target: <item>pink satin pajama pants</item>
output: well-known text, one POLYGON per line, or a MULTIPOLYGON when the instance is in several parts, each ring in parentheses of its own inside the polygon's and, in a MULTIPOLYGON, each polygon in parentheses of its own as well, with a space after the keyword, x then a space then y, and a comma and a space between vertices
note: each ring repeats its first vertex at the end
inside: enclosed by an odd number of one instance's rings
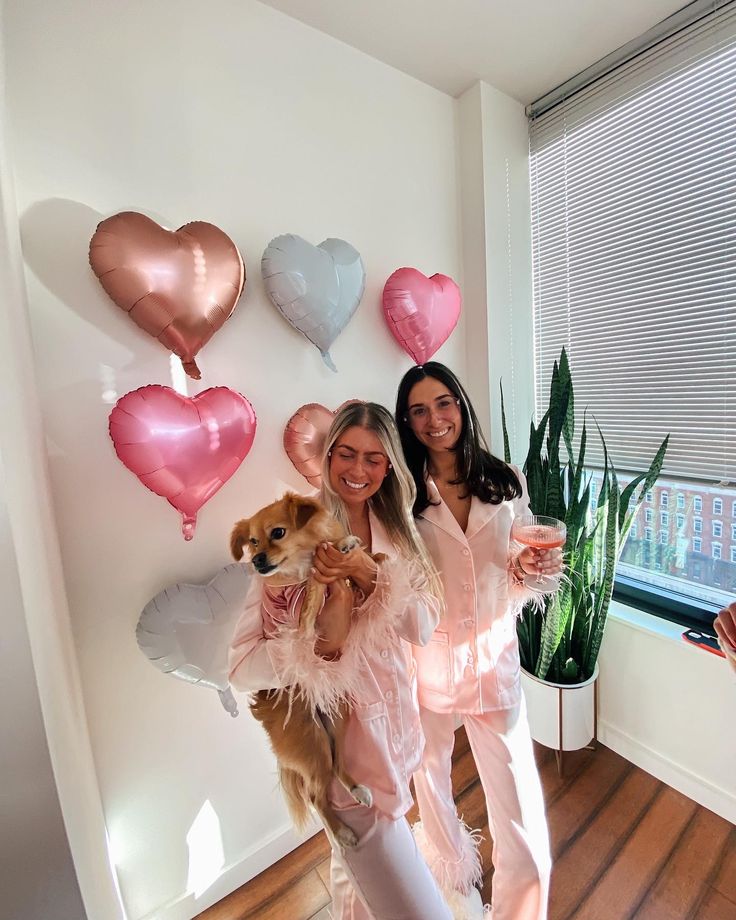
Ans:
MULTIPOLYGON (((463 721, 485 796, 490 830, 493 838, 492 920, 546 920, 551 861, 544 803, 526 715, 526 705, 523 701, 516 709, 474 714, 458 714, 463 721)), ((454 744, 455 714, 440 714, 421 708, 421 717, 426 743, 421 770, 413 777, 427 849, 426 857, 441 887, 453 887, 465 894, 478 879, 480 868, 468 830, 458 817, 453 798, 451 782, 451 757, 454 744)))
POLYGON ((345 849, 342 853, 333 850, 331 865, 332 913, 334 920, 452 920, 451 915, 423 858, 419 852, 406 818, 390 819, 373 808, 355 805, 337 809, 341 820, 355 831, 359 838, 357 846, 345 849))

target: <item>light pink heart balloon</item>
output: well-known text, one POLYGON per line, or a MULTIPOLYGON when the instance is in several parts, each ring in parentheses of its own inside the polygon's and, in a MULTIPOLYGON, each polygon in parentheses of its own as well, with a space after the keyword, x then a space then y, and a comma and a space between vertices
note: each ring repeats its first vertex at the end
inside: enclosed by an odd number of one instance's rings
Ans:
POLYGON ((321 464, 325 440, 335 416, 343 407, 356 400, 348 400, 334 412, 317 403, 306 404, 298 409, 286 424, 283 441, 286 453, 297 470, 312 485, 318 489, 321 485, 321 464))
POLYGON ((417 364, 422 364, 429 360, 448 338, 458 322, 461 308, 461 296, 459 287, 449 276, 438 274, 428 277, 414 268, 405 267, 397 270, 388 279, 383 290, 383 311, 388 326, 395 339, 417 364))
POLYGON ((119 459, 150 490, 163 497, 183 515, 182 529, 185 540, 191 540, 194 534, 197 512, 230 478, 247 455, 253 443, 257 421, 252 405, 244 396, 225 387, 210 388, 189 399, 164 386, 149 385, 128 393, 119 400, 109 416, 109 432, 119 459))

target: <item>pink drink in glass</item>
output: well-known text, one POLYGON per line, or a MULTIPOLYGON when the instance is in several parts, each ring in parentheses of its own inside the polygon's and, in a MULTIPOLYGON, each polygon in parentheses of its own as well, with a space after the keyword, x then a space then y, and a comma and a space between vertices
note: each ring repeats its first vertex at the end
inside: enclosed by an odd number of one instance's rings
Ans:
MULTIPOLYGON (((566 525, 558 519, 547 516, 524 515, 514 519, 512 526, 511 536, 516 541, 524 545, 541 550, 550 550, 564 546, 566 539, 566 525)), ((527 576, 524 580, 526 584, 539 590, 555 590, 559 584, 559 578, 554 576, 543 576, 539 573, 535 576, 527 576)))
POLYGON ((566 535, 557 528, 550 525, 522 525, 514 530, 514 540, 528 546, 541 549, 551 549, 563 546, 565 542, 566 535))

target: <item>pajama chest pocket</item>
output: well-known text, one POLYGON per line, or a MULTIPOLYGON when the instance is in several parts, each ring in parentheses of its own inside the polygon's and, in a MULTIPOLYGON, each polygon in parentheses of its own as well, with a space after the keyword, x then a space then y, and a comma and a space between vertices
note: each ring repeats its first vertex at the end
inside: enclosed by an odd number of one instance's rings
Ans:
POLYGON ((382 700, 373 703, 355 706, 354 712, 360 722, 366 722, 376 718, 387 716, 385 704, 382 700))
POLYGON ((426 646, 416 646, 412 649, 417 666, 417 675, 420 688, 425 691, 449 694, 451 690, 451 652, 448 633, 436 630, 426 646))
POLYGON ((385 704, 382 700, 365 705, 355 706, 345 735, 345 759, 348 770, 356 781, 385 794, 394 795, 397 789, 397 782, 390 742, 390 726, 385 704))

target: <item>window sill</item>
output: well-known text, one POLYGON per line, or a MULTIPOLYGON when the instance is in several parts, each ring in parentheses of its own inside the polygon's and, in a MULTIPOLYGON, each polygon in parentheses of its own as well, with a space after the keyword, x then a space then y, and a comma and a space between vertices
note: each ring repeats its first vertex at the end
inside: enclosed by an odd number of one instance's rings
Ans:
POLYGON ((625 623, 633 628, 646 633, 677 641, 679 643, 683 641, 681 637, 686 628, 676 623, 672 622, 654 614, 648 613, 628 604, 612 599, 610 604, 609 615, 612 619, 625 623))
POLYGON ((628 604, 612 599, 609 610, 609 617, 614 621, 624 624, 634 630, 657 638, 669 643, 673 643, 679 648, 683 648, 697 654, 702 658, 704 654, 714 661, 721 664, 726 662, 722 657, 686 641, 682 638, 683 633, 689 628, 661 617, 641 610, 628 604))

